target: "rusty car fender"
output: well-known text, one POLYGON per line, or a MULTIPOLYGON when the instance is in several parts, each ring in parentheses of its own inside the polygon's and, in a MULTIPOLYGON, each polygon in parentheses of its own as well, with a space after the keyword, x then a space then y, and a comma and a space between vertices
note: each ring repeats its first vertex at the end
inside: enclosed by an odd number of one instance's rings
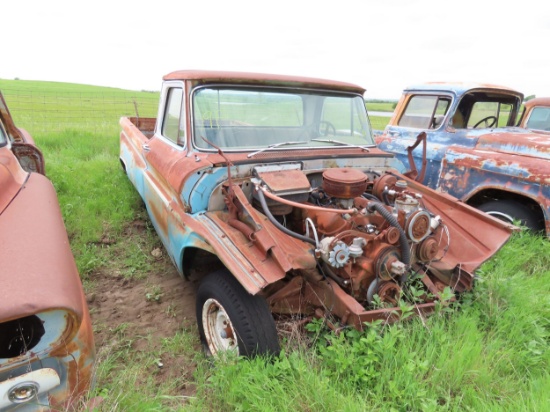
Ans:
POLYGON ((438 187, 439 191, 449 193, 465 202, 485 190, 494 189, 516 194, 531 199, 540 206, 547 222, 550 218, 550 182, 546 176, 550 176, 550 164, 539 159, 514 154, 502 153, 454 146, 448 150, 443 159, 438 187))
POLYGON ((176 219, 175 224, 171 224, 170 242, 172 250, 171 254, 178 257, 176 262, 179 272, 183 274, 183 258, 186 248, 195 247, 215 254, 250 294, 256 294, 268 285, 285 277, 287 272, 294 270, 307 270, 315 267, 316 263, 313 255, 311 246, 295 239, 290 239, 249 204, 244 204, 247 211, 261 227, 252 238, 247 237, 239 230, 230 224, 228 213, 223 211, 202 212, 195 214, 187 214, 180 208, 172 208, 173 215, 176 219))
POLYGON ((441 262, 431 264, 437 267, 439 263, 445 267, 452 267, 459 266, 463 269, 472 273, 484 262, 490 258, 495 251, 500 249, 508 240, 510 233, 518 229, 514 225, 507 224, 472 207, 462 202, 458 202, 455 197, 429 188, 404 176, 399 177, 406 180, 409 186, 414 190, 424 195, 422 199, 423 204, 433 213, 440 216, 447 226, 452 229, 454 246, 449 249, 441 262), (475 238, 471 233, 476 233, 475 238))

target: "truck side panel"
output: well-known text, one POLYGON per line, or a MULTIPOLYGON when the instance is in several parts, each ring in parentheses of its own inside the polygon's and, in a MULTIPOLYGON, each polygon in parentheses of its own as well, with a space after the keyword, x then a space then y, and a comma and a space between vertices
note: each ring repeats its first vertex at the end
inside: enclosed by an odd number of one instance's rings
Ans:
POLYGON ((546 221, 550 219, 550 190, 546 176, 550 176, 550 165, 539 161, 535 158, 527 158, 516 155, 482 151, 458 147, 452 147, 447 152, 443 160, 440 174, 441 180, 438 187, 439 191, 446 192, 466 202, 477 194, 485 190, 493 189, 500 190, 531 198, 541 206, 546 221))

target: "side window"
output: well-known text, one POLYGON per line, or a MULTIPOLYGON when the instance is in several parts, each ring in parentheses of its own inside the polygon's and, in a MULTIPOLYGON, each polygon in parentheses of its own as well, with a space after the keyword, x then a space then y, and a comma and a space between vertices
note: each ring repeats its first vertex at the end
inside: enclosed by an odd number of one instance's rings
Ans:
POLYGON ((442 123, 450 104, 450 99, 437 96, 426 96, 420 95, 418 96, 414 96, 410 99, 404 112, 399 121, 398 125, 404 127, 423 129, 434 129, 439 127, 442 123))
POLYGON ((180 88, 172 88, 168 90, 162 128, 162 135, 177 144, 183 144, 185 136, 183 122, 181 118, 182 112, 183 90, 180 88))

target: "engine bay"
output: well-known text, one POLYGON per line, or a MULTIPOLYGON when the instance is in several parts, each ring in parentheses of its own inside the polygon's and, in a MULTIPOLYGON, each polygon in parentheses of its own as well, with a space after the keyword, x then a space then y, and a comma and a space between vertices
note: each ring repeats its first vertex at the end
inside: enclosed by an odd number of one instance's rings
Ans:
MULTIPOLYGON (((252 188, 247 195, 253 208, 266 216, 273 225, 286 234, 309 244, 317 264, 314 273, 297 270, 265 291, 273 311, 283 313, 308 312, 303 304, 292 303, 293 299, 302 302, 306 293, 303 282, 295 279, 301 277, 315 289, 324 280, 351 297, 366 311, 399 306, 406 285, 412 282, 424 291, 415 298, 422 303, 433 302, 446 286, 452 286, 453 290, 462 291, 472 287, 473 274, 443 264, 447 271, 435 266, 445 257, 451 241, 449 230, 441 217, 431 211, 424 203, 423 195, 410 186, 409 181, 399 174, 385 171, 365 170, 350 167, 332 168, 306 173, 300 169, 300 163, 253 167, 250 182, 252 188)), ((247 213, 241 208, 229 208, 233 217, 229 223, 254 242, 254 232, 244 221, 243 216, 247 213)), ((225 186, 226 205, 232 205, 231 183, 225 186)), ((342 317, 352 304, 345 302, 342 317)), ((324 298, 312 306, 323 306, 324 298)), ((312 295, 320 296, 319 290, 312 295)))

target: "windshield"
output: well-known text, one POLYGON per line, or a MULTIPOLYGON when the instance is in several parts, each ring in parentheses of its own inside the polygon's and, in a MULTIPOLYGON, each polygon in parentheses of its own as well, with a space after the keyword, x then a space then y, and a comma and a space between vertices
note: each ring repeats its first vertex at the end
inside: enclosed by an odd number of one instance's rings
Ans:
POLYGON ((546 130, 546 131, 550 130, 550 107, 535 107, 532 111, 528 120, 525 127, 529 129, 542 130, 546 130))
POLYGON ((354 94, 337 94, 328 92, 263 88, 240 88, 219 86, 198 89, 193 95, 193 125, 195 146, 199 148, 213 149, 204 139, 223 149, 236 150, 253 150, 270 146, 288 149, 295 148, 336 146, 329 141, 334 140, 355 146, 374 145, 371 129, 362 97, 354 94))

